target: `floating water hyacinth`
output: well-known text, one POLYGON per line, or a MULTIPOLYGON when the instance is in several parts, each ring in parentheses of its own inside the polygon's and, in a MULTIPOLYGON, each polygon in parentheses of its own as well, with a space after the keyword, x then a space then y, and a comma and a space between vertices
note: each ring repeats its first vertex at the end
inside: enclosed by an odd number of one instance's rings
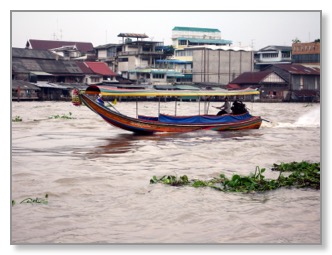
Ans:
POLYGON ((220 174, 219 178, 215 178, 206 181, 202 180, 192 180, 190 181, 186 175, 178 177, 166 175, 160 178, 154 177, 150 180, 150 184, 161 183, 173 186, 183 186, 188 185, 194 187, 209 187, 226 192, 242 192, 246 193, 253 192, 262 192, 272 190, 283 187, 306 188, 310 188, 318 190, 320 189, 320 163, 311 163, 303 161, 304 162, 296 162, 277 164, 273 164, 272 171, 280 171, 279 177, 275 180, 267 180, 263 174, 267 170, 264 168, 261 169, 257 166, 254 174, 250 174, 249 176, 242 176, 235 174, 229 179, 224 174, 220 174), (288 177, 282 175, 283 172, 292 172, 288 177))

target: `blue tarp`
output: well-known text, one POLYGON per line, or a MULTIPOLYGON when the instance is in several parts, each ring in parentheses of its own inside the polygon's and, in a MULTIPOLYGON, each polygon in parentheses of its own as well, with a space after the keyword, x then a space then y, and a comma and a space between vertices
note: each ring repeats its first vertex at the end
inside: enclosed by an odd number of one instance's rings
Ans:
POLYGON ((221 123, 236 122, 246 120, 251 118, 252 116, 248 113, 244 114, 238 115, 231 115, 215 116, 211 115, 207 116, 199 116, 201 115, 193 116, 173 116, 161 114, 159 116, 159 121, 162 122, 166 123, 183 124, 202 124, 217 123, 221 123))

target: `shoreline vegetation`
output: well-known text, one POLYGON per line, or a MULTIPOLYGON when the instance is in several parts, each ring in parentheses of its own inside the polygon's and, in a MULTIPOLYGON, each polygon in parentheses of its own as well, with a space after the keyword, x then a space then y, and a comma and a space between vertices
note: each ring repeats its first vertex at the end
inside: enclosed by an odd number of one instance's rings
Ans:
POLYGON ((300 162, 295 162, 276 164, 274 163, 271 171, 279 171, 279 175, 277 179, 273 180, 266 179, 263 173, 267 170, 264 168, 256 167, 255 172, 250 174, 247 176, 242 176, 235 174, 230 178, 226 177, 222 172, 219 176, 209 180, 190 179, 185 175, 179 177, 171 175, 166 175, 159 177, 153 176, 150 180, 150 184, 155 184, 160 183, 172 186, 189 186, 197 188, 200 187, 209 187, 219 191, 228 192, 233 192, 250 193, 271 191, 280 188, 309 188, 311 189, 320 190, 320 163, 312 163, 305 161, 300 162))

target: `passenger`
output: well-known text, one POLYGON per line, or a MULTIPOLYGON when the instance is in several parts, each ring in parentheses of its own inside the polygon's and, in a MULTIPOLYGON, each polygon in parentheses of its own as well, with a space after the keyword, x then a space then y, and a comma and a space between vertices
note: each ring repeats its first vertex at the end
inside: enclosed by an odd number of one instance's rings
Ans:
POLYGON ((104 101, 101 94, 99 94, 97 98, 97 103, 104 106, 104 101))
POLYGON ((236 115, 243 114, 248 112, 248 109, 247 109, 245 104, 241 101, 239 99, 235 99, 231 108, 232 112, 232 114, 236 115))
POLYGON ((222 115, 231 113, 231 106, 228 100, 228 97, 225 97, 225 101, 223 105, 219 107, 214 107, 220 110, 217 114, 218 115, 222 115))

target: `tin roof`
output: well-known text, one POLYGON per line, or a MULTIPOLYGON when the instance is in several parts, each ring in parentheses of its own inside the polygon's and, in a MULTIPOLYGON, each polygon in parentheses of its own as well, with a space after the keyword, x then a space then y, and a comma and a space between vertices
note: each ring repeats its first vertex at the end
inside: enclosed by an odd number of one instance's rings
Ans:
POLYGON ((84 74, 94 74, 94 73, 88 66, 85 62, 77 61, 76 64, 81 70, 84 74))
POLYGON ((318 67, 310 67, 299 64, 275 64, 274 66, 281 69, 286 71, 292 74, 305 75, 320 75, 320 68, 318 67))
POLYGON ((112 71, 108 66, 106 63, 102 62, 83 62, 95 73, 100 74, 104 76, 117 76, 117 74, 112 71))
POLYGON ((14 48, 13 46, 12 51, 12 58, 17 58, 42 59, 55 60, 56 58, 55 54, 47 50, 38 50, 32 49, 18 48, 14 48))
MULTIPOLYGON (((270 70, 270 71, 251 72, 245 72, 239 75, 238 77, 231 81, 231 84, 258 84, 263 81, 266 77, 274 73, 274 72, 270 70)), ((275 75, 277 75, 276 73, 275 75)))
POLYGON ((75 45, 79 51, 85 53, 93 51, 93 44, 89 42, 82 42, 62 41, 42 40, 33 39, 31 39, 26 43, 33 49, 46 50, 58 48, 65 46, 71 45, 75 45))

